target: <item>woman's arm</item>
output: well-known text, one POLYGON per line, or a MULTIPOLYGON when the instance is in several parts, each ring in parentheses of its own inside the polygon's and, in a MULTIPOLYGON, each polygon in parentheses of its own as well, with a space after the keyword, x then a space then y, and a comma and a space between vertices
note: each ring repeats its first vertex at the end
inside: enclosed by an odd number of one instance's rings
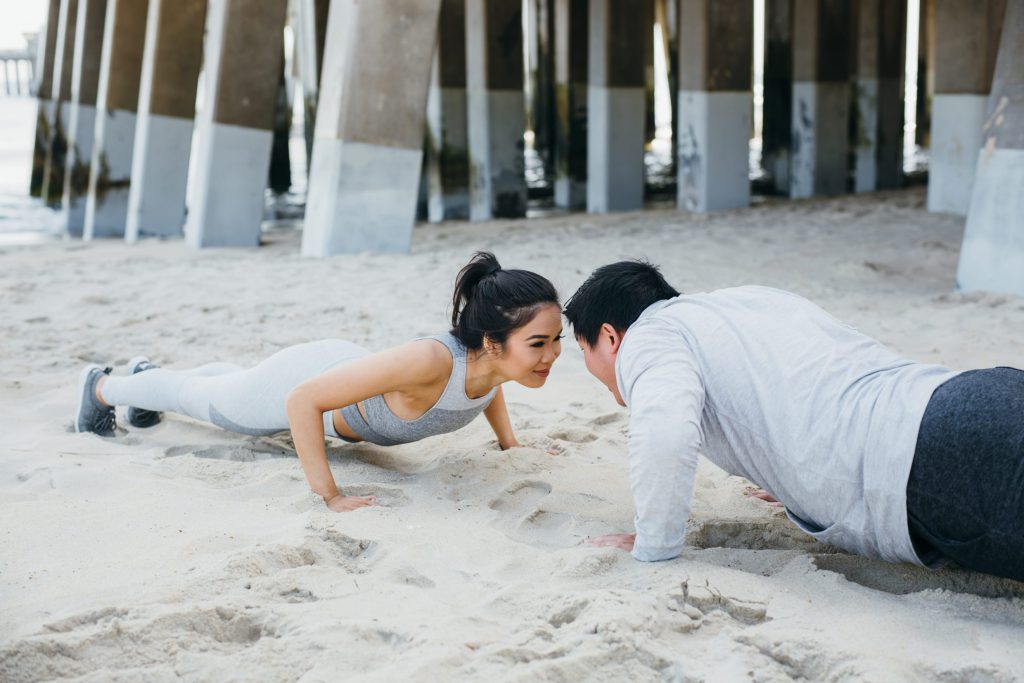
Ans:
POLYGON ((324 439, 323 414, 383 393, 429 384, 449 375, 451 358, 447 350, 435 343, 421 340, 373 354, 336 368, 308 380, 293 389, 286 398, 286 410, 296 451, 311 489, 322 497, 330 508, 341 511, 369 504, 370 499, 346 498, 340 494, 327 460, 324 439))
POLYGON ((499 385, 494 398, 484 412, 486 418, 498 439, 499 447, 504 450, 510 448, 520 446, 513 432, 502 389, 499 385))

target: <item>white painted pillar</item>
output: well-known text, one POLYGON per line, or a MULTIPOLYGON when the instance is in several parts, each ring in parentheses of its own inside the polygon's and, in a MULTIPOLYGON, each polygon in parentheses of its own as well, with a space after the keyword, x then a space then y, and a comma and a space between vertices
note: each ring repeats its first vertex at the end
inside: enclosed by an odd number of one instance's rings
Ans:
POLYGON ((367 251, 406 252, 410 247, 421 173, 426 100, 441 0, 391 0, 386 5, 348 0, 333 0, 329 13, 324 63, 302 247, 302 255, 316 257, 367 251), (395 16, 404 17, 396 27, 395 16))
POLYGON ((126 241, 134 242, 141 236, 177 236, 182 234, 186 212, 186 190, 194 120, 197 82, 202 60, 206 0, 150 0, 141 72, 138 114, 133 150, 125 235, 126 241))
POLYGON ((126 225, 128 189, 131 179, 131 169, 142 56, 145 34, 148 0, 108 0, 97 100, 97 114, 83 238, 123 237, 126 225))
POLYGON ((978 154, 983 142, 982 127, 984 123, 1006 0, 936 0, 935 33, 935 93, 933 97, 931 119, 932 124, 927 207, 929 211, 966 215, 972 194, 978 154))
POLYGON ((749 157, 749 140, 751 136, 753 8, 749 0, 681 0, 679 29, 680 43, 679 59, 680 77, 677 159, 678 179, 677 203, 679 208, 703 212, 743 207, 750 204, 749 157))
POLYGON ((62 199, 64 230, 70 236, 81 237, 84 231, 85 213, 96 118, 96 103, 106 15, 107 0, 79 0, 76 21, 77 22, 70 104, 69 124, 67 130, 67 152, 62 199))
POLYGON ((644 206, 645 73, 645 51, 653 31, 653 9, 649 2, 625 3, 618 0, 591 0, 589 7, 589 46, 587 185, 587 211, 595 213, 638 210, 644 206))
POLYGON ((209 0, 207 11, 204 74, 201 84, 204 105, 196 120, 197 149, 193 164, 195 169, 188 192, 188 212, 185 229, 186 243, 195 248, 219 246, 255 246, 259 245, 272 141, 272 127, 280 74, 287 0, 209 0))
POLYGON ((1024 95, 1024 0, 1007 0, 994 78, 982 131, 983 139, 977 162, 957 277, 958 288, 962 290, 985 290, 1024 296, 1024 95))

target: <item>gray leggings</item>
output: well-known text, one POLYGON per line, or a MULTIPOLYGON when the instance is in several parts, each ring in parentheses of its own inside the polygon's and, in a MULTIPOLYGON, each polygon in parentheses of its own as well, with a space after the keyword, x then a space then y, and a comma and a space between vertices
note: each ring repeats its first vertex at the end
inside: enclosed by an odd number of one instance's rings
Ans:
MULTIPOLYGON (((148 410, 179 413, 239 433, 251 435, 266 435, 289 429, 285 401, 287 394, 301 383, 334 367, 367 355, 367 350, 353 343, 341 340, 324 340, 291 346, 278 352, 251 368, 246 369, 234 364, 221 362, 208 364, 191 370, 179 371, 158 368, 127 376, 110 376, 100 390, 103 400, 112 405, 126 405, 148 410)), ((325 434, 337 437, 330 412, 324 414, 325 434)))

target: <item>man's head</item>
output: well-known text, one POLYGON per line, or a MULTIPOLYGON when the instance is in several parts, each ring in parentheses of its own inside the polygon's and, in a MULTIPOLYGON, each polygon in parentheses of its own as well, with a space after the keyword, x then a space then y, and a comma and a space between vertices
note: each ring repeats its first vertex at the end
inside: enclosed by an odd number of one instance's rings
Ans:
POLYGON ((627 330, 647 307, 658 301, 678 296, 679 292, 669 285, 656 267, 644 260, 618 262, 600 267, 584 282, 566 304, 564 313, 583 352, 587 369, 611 391, 620 405, 624 405, 615 376, 615 362, 622 339, 627 330))

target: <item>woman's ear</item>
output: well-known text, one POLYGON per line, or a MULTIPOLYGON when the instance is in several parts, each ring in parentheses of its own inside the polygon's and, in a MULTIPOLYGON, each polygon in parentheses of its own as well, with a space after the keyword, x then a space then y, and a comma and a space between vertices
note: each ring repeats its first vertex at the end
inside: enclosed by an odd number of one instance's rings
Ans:
POLYGON ((499 355, 502 349, 501 345, 489 337, 486 334, 483 338, 483 351, 488 355, 499 355))

